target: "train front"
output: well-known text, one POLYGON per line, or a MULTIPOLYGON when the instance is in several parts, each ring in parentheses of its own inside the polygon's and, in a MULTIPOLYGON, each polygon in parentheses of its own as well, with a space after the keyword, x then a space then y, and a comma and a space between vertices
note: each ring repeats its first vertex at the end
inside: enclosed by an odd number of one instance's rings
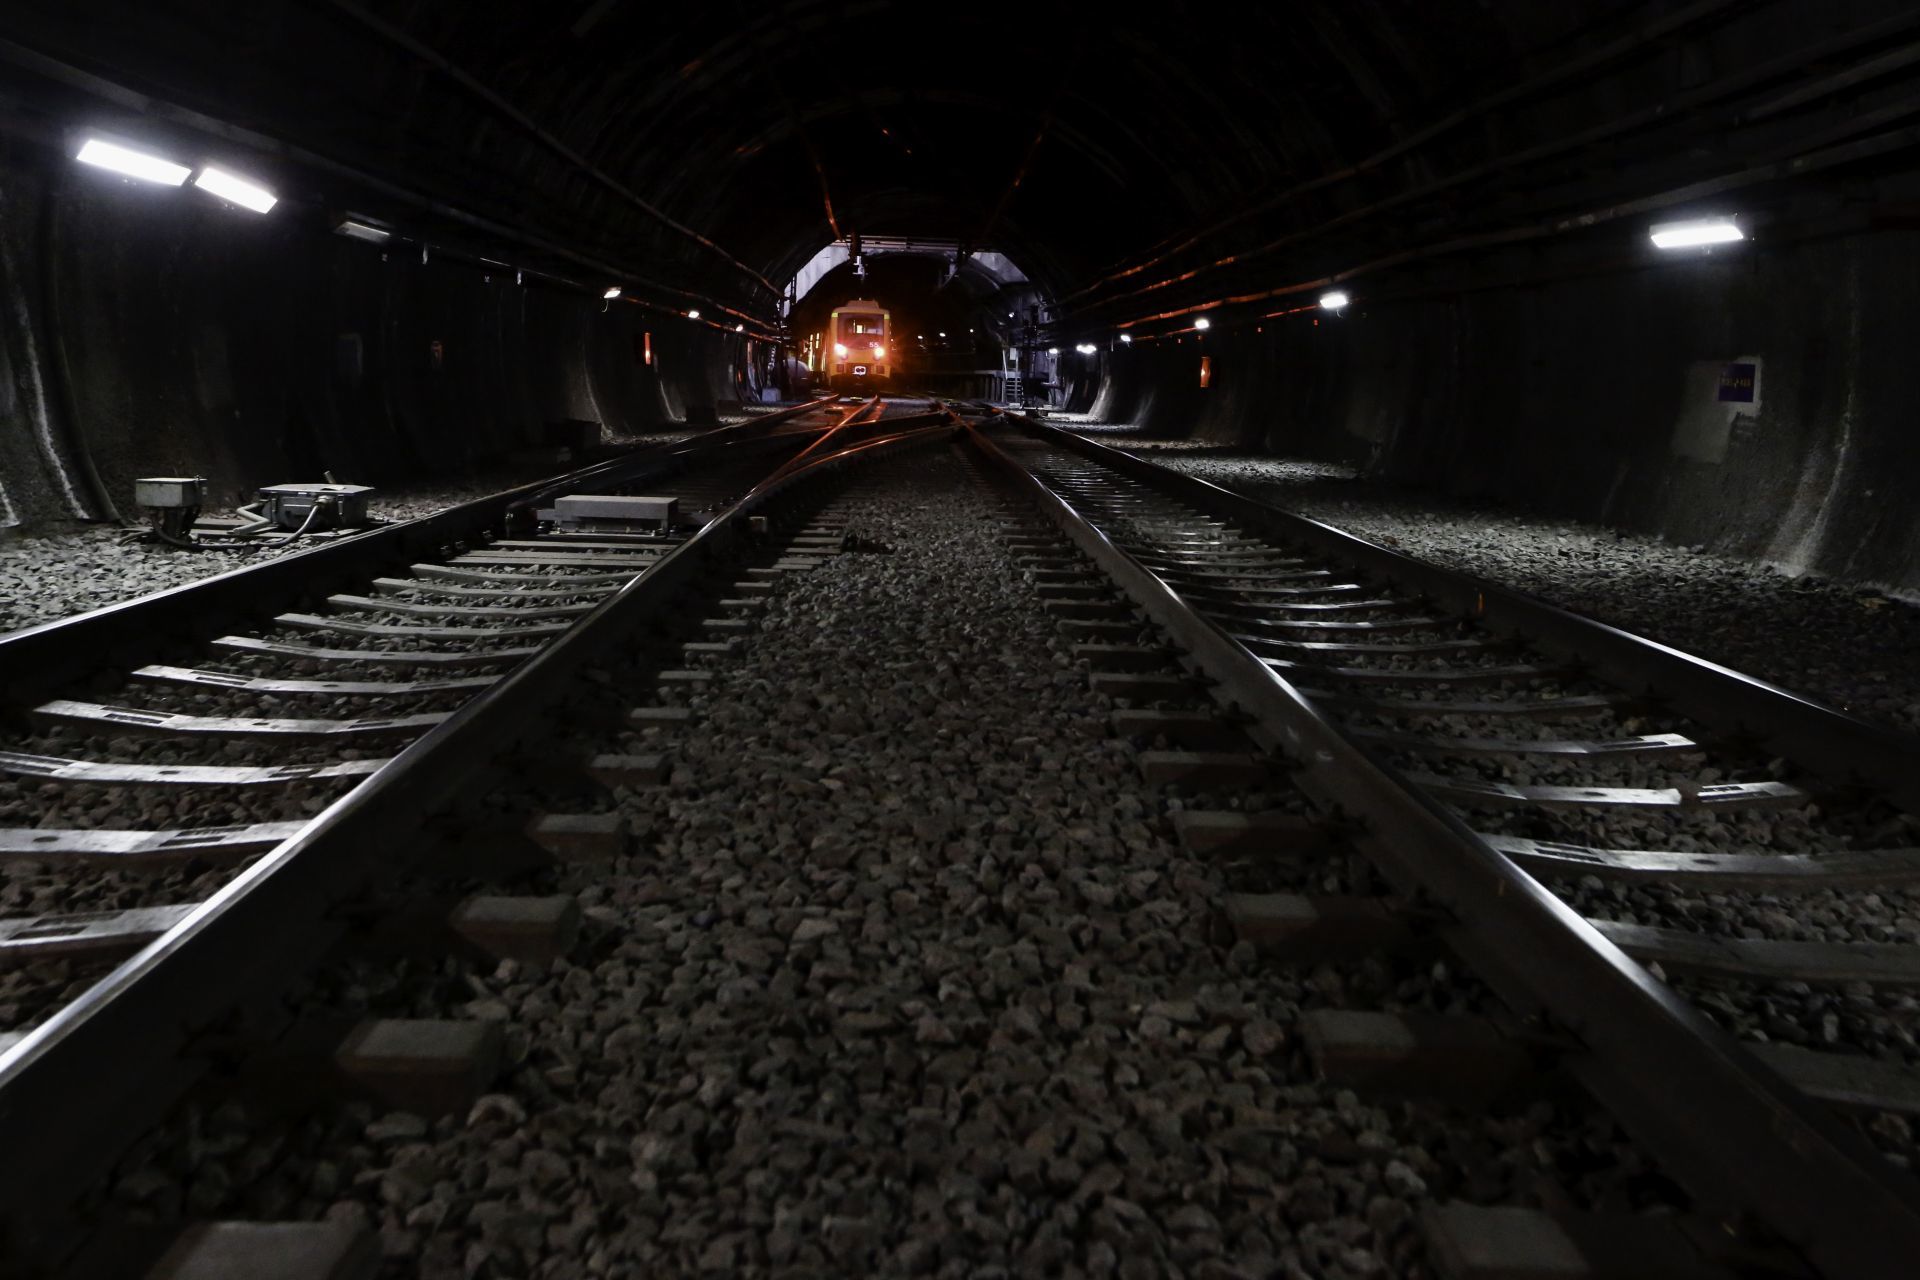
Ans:
POLYGON ((825 362, 830 387, 837 390, 860 390, 868 387, 879 388, 891 380, 890 314, 873 301, 856 300, 848 302, 833 312, 829 325, 829 348, 825 362))

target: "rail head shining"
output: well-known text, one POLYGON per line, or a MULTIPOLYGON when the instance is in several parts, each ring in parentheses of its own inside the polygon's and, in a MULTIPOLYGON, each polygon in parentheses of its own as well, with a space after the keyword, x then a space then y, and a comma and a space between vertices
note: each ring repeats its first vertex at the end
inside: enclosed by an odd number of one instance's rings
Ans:
POLYGON ((1581 660, 1600 678, 1630 691, 1652 693, 1675 711, 1728 733, 1748 739, 1814 773, 1845 785, 1865 785, 1908 813, 1920 816, 1920 738, 1866 722, 1848 713, 1751 675, 1555 605, 1537 597, 1390 549, 1319 521, 1282 510, 1198 477, 1187 475, 1050 424, 1008 414, 1021 429, 1222 518, 1240 521, 1289 543, 1305 546, 1374 580, 1389 582, 1433 601, 1501 635, 1513 637, 1554 656, 1581 660))
POLYGON ((1114 543, 1074 506, 978 430, 969 440, 1019 488, 1184 651, 1194 668, 1214 682, 1215 696, 1238 707, 1254 740, 1299 764, 1293 778, 1310 797, 1353 821, 1357 842, 1396 887, 1451 918, 1443 936, 1515 1011, 1569 1044, 1567 1064, 1623 1126, 1722 1221, 1763 1223, 1829 1275, 1893 1280, 1907 1274, 1920 1242, 1920 1197, 1908 1176, 1892 1170, 1867 1142, 1713 1026, 1512 861, 1376 758, 1253 653, 1197 612, 1164 580, 1114 543))
POLYGON ((918 418, 902 420, 903 429, 839 447, 766 479, 556 638, 249 866, 160 937, 106 974, 86 993, 0 1054, 0 1148, 11 1155, 0 1163, 0 1264, 39 1264, 65 1225, 70 1203, 126 1145, 158 1120, 206 1065, 189 1058, 195 1038, 244 1011, 270 1008, 284 983, 315 960, 343 931, 329 910, 391 865, 439 807, 469 787, 482 767, 512 746, 544 735, 587 669, 613 656, 716 558, 747 544, 748 518, 794 487, 849 464, 952 439, 958 428, 929 429, 918 418))
POLYGON ((33 706, 59 687, 103 669, 150 661, 158 638, 209 639, 232 627, 235 619, 271 615, 299 598, 319 598, 415 560, 436 558, 440 548, 505 530, 512 511, 551 502, 552 497, 664 474, 737 448, 783 448, 783 440, 767 438, 766 429, 830 406, 831 401, 819 399, 749 421, 702 432, 679 442, 640 449, 566 473, 461 503, 441 511, 234 568, 207 578, 0 635, 0 702, 33 706))

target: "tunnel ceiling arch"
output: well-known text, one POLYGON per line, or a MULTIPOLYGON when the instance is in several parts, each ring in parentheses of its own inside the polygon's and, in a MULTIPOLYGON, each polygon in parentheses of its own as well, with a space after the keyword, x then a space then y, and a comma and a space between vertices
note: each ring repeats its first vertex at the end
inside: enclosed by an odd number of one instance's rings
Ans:
MULTIPOLYGON (((949 264, 957 277, 978 281, 988 290, 1015 288, 1029 284, 1029 278, 1012 259, 1001 253, 989 250, 973 250, 954 263, 960 247, 950 242, 884 237, 869 237, 862 241, 862 256, 870 260, 895 257, 916 257, 934 259, 949 264)), ((836 240, 823 246, 795 273, 790 287, 792 299, 797 302, 805 299, 817 284, 851 260, 852 252, 850 241, 836 240)))
POLYGON ((551 4, 414 0, 365 7, 350 0, 13 0, 0 25, 21 47, 313 151, 608 261, 642 264, 657 279, 772 316, 776 294, 822 244, 848 233, 941 239, 1006 254, 1049 296, 1073 298, 1110 268, 1239 216, 1244 226, 1206 241, 1209 251, 1254 243, 1275 224, 1261 211, 1277 192, 1302 192, 1315 219, 1340 221, 1353 206, 1485 156, 1502 129, 1481 107, 1530 77, 1551 87, 1555 67, 1584 67, 1585 105, 1633 103, 1664 43, 1741 12, 1754 31, 1794 34, 1777 5, 1708 0, 1668 6, 1613 0, 1473 2, 1302 0, 1250 5, 1167 0, 1136 16, 1092 3, 988 3, 929 8, 886 0, 660 5, 633 0, 555 0, 551 4), (1437 149, 1423 144, 1435 120, 1459 125, 1437 149), (1360 161, 1406 146, 1408 155, 1371 172, 1360 161))

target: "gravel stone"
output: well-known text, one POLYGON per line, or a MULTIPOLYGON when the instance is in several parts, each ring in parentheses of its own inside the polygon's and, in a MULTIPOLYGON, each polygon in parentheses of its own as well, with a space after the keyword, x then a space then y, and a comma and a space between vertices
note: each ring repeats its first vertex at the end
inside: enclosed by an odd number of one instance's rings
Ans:
POLYGON ((1352 469, 1188 441, 1144 437, 1125 427, 1071 420, 1072 428, 1176 470, 1195 475, 1415 556, 1488 578, 1818 698, 1862 718, 1920 733, 1920 602, 1889 594, 1870 584, 1827 579, 1612 528, 1417 491, 1357 477, 1352 469))
MULTIPOLYGON (((1480 999, 1469 977, 1386 958, 1288 969, 1214 942, 1209 924, 1238 871, 1184 858, 1165 819, 1175 806, 1228 798, 1150 792, 1055 625, 989 524, 998 501, 941 449, 873 466, 840 503, 863 547, 778 583, 748 644, 707 664, 713 680, 683 693, 694 727, 580 743, 583 750, 667 750, 674 766, 666 786, 616 794, 638 847, 610 865, 559 864, 530 887, 580 898, 587 932, 575 953, 541 969, 446 960, 346 958, 296 993, 298 1007, 341 1015, 497 1017, 508 1042, 507 1070, 465 1114, 425 1122, 345 1102, 295 1120, 187 1105, 128 1155, 110 1193, 134 1222, 176 1222, 199 1187, 194 1212, 362 1217, 379 1232, 393 1274, 519 1277, 698 1272, 836 1274, 1353 1277, 1413 1272, 1420 1264, 1414 1212, 1440 1198, 1529 1203, 1541 1185, 1575 1205, 1630 1208, 1665 1203, 1646 1162, 1604 1117, 1553 1106, 1469 1113, 1369 1100, 1316 1082, 1296 1031, 1301 1011, 1337 1003, 1446 1010, 1480 999)), ((657 701, 646 684, 618 688, 634 706, 657 701)))

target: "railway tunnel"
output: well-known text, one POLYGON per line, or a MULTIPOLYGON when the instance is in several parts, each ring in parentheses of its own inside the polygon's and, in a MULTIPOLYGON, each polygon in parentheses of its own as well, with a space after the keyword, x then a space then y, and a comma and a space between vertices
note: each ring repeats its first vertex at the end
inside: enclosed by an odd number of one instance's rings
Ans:
POLYGON ((1031 359, 1055 402, 1214 441, 1373 467, 1392 479, 1545 508, 1807 570, 1912 588, 1920 575, 1902 485, 1876 481, 1914 466, 1902 345, 1911 259, 1898 6, 1813 14, 1796 6, 1483 5, 1431 11, 1302 5, 1249 14, 1170 4, 1141 26, 1068 8, 952 14, 951 42, 1005 56, 927 57, 925 24, 884 6, 854 15, 824 4, 660 18, 620 4, 533 17, 444 7, 27 5, 9 15, 8 299, 8 524, 115 514, 135 472, 199 467, 236 493, 264 472, 350 471, 376 483, 474 464, 547 417, 640 426, 757 394, 797 276, 827 246, 920 239, 930 269, 997 254, 1028 286, 980 290, 978 326, 1031 359), (88 130, 123 134, 189 167, 220 162, 273 190, 270 214, 73 165, 88 130), (1746 237, 1733 245, 1661 252, 1647 240, 1652 225, 1724 216, 1746 237), (356 214, 391 239, 355 240, 338 232, 356 214), (1718 398, 1751 365, 1751 401, 1718 398))
POLYGON ((1920 1241, 1920 1025, 1920 535, 1912 337, 1920 328, 1920 11, 1892 0, 1524 0, 914 6, 881 0, 687 6, 330 0, 12 0, 0 27, 0 1146, 0 1273, 26 1276, 840 1274, 1158 1276, 1903 1275, 1920 1241))

